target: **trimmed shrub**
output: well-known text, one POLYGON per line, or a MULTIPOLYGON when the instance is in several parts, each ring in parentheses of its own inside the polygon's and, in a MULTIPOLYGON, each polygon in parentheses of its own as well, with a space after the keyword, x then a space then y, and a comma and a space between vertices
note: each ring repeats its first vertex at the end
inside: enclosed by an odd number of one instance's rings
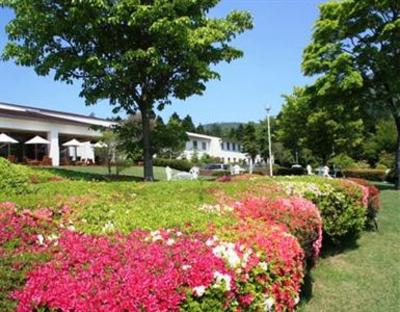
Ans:
POLYGON ((22 166, 13 164, 3 158, 0 158, 0 192, 16 194, 23 194, 29 192, 30 188, 29 181, 30 183, 30 177, 27 173, 26 168, 22 166))
POLYGON ((367 188, 368 190, 368 206, 367 219, 368 225, 374 223, 375 227, 377 227, 376 218, 377 220, 377 214, 380 209, 380 204, 379 189, 372 184, 368 181, 363 179, 352 178, 348 179, 354 182, 367 188))
POLYGON ((295 238, 277 228, 268 230, 244 232, 240 243, 232 243, 218 240, 216 237, 207 239, 199 234, 189 236, 176 231, 167 231, 163 230, 154 232, 136 231, 127 236, 118 236, 114 239, 110 239, 105 236, 94 236, 65 231, 59 240, 57 250, 51 260, 30 272, 24 288, 13 293, 13 298, 19 301, 17 310, 23 311, 35 309, 40 310, 86 311, 97 310, 100 306, 109 311, 180 311, 204 311, 210 308, 216 311, 239 309, 244 310, 270 310, 274 307, 276 311, 293 310, 299 299, 299 293, 303 275, 303 253, 295 238))
POLYGON ((166 167, 168 166, 179 171, 190 171, 190 169, 194 166, 193 163, 187 160, 181 159, 170 159, 158 158, 154 158, 153 161, 153 165, 155 166, 166 167))
POLYGON ((346 169, 342 171, 344 172, 343 173, 346 178, 356 178, 368 180, 373 181, 385 181, 386 177, 386 170, 378 169, 346 169))
POLYGON ((274 171, 275 174, 281 176, 283 176, 304 175, 306 172, 304 168, 290 168, 280 167, 275 170, 274 171))
POLYGON ((212 171, 212 175, 213 177, 217 177, 230 176, 231 174, 232 173, 228 170, 220 170, 218 171, 212 171))
POLYGON ((320 251, 322 240, 322 220, 318 208, 310 201, 300 197, 293 197, 289 198, 279 198, 273 201, 263 198, 250 198, 236 203, 233 210, 238 214, 240 219, 244 220, 248 218, 255 220, 261 220, 270 225, 280 225, 286 231, 294 235, 299 241, 305 252, 307 259, 316 260, 320 251))
POLYGON ((325 235, 334 241, 338 241, 348 235, 357 233, 361 231, 365 223, 367 213, 367 208, 363 203, 363 195, 362 188, 354 183, 350 183, 340 179, 327 179, 315 177, 303 177, 298 179, 283 180, 279 182, 285 192, 290 195, 302 196, 310 200, 319 208, 323 222, 323 228, 325 235))

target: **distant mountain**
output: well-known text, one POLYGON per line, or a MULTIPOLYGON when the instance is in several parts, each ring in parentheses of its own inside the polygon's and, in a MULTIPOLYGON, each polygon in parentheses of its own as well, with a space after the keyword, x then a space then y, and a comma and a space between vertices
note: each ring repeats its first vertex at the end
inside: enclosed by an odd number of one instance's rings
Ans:
POLYGON ((239 127, 240 124, 244 125, 244 123, 236 122, 218 122, 214 123, 204 124, 203 126, 205 130, 209 130, 216 126, 222 127, 220 128, 224 130, 226 130, 227 128, 228 131, 233 128, 235 129, 239 127))
POLYGON ((228 139, 235 140, 236 142, 237 134, 237 129, 238 131, 240 125, 244 125, 243 123, 237 122, 216 122, 218 123, 213 123, 202 125, 203 130, 202 128, 201 132, 210 135, 225 138, 223 139, 228 139))

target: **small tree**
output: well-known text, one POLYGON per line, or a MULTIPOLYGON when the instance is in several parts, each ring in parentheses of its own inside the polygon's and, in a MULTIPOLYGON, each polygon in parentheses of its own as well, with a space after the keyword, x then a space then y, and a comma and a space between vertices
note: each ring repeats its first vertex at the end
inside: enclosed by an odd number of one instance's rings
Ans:
POLYGON ((243 145, 243 150, 251 159, 253 163, 255 162, 255 158, 259 153, 259 145, 257 141, 256 127, 255 127, 254 123, 250 122, 244 127, 243 136, 243 140, 242 147, 243 145))
POLYGON ((249 13, 234 11, 225 18, 213 18, 208 16, 208 11, 218 4, 219 0, 185 1, 155 0, 100 0, 90 1, 0 0, 0 5, 9 7, 15 11, 15 17, 6 27, 9 41, 5 48, 3 56, 5 60, 14 59, 18 65, 33 66, 38 75, 47 75, 52 71, 55 79, 72 83, 77 79, 83 80, 80 96, 85 97, 87 104, 94 104, 103 99, 108 99, 116 112, 123 110, 131 116, 139 109, 142 119, 144 174, 146 180, 153 180, 150 121, 154 108, 163 109, 165 105, 170 104, 170 96, 181 99, 185 99, 194 94, 204 94, 206 82, 220 77, 212 66, 222 61, 229 62, 242 56, 242 52, 228 44, 238 34, 253 26, 249 13))
POLYGON ((96 151, 104 162, 108 169, 108 174, 111 175, 112 173, 112 166, 118 156, 117 157, 117 152, 119 144, 117 135, 111 130, 104 130, 101 137, 100 138, 100 146, 96 147, 96 151))

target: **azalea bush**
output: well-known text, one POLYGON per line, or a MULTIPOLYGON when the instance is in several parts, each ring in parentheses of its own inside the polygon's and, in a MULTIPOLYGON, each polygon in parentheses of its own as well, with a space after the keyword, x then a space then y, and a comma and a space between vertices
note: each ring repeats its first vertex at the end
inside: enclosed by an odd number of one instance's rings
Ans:
POLYGON ((319 208, 323 222, 323 229, 326 236, 335 241, 338 241, 346 236, 360 232, 362 230, 366 220, 368 195, 364 192, 368 191, 360 185, 339 179, 332 180, 328 179, 313 177, 303 177, 301 178, 288 178, 280 180, 279 183, 284 191, 290 195, 295 195, 304 197, 310 200, 319 208))
POLYGON ((12 296, 18 301, 17 311, 28 311, 44 309, 70 311, 91 311, 100 308, 109 311, 177 311, 181 310, 196 311, 269 310, 282 311, 287 309, 293 310, 299 299, 299 291, 302 279, 302 251, 295 238, 277 229, 266 235, 264 231, 246 237, 242 243, 235 243, 220 241, 215 237, 206 239, 203 235, 187 235, 177 231, 160 231, 148 232, 137 230, 126 236, 118 235, 112 238, 82 234, 66 231, 62 233, 52 259, 29 273, 27 282, 22 290, 15 291, 12 296), (250 249, 244 241, 251 242, 250 249))
POLYGON ((28 211, 18 212, 15 204, 10 202, 0 203, 0 311, 13 311, 15 307, 15 302, 11 299, 9 295, 11 291, 24 285, 26 274, 35 264, 46 261, 49 256, 47 252, 49 247, 53 245, 54 239, 57 237, 54 224, 48 219, 44 220, 45 211, 39 210, 35 213, 28 211))
POLYGON ((379 195, 380 195, 379 189, 367 180, 355 178, 351 178, 348 180, 350 180, 366 188, 367 188, 368 192, 368 201, 367 199, 368 204, 367 219, 368 225, 375 222, 375 226, 377 226, 376 220, 378 212, 379 212, 380 208, 380 199, 379 195))
POLYGON ((256 220, 261 220, 270 225, 279 225, 284 230, 294 235, 299 241, 305 252, 308 259, 316 259, 319 254, 322 242, 322 220, 318 208, 310 201, 300 197, 292 197, 288 198, 280 198, 273 200, 265 198, 249 198, 235 203, 234 209, 241 219, 245 220, 249 218, 256 220))

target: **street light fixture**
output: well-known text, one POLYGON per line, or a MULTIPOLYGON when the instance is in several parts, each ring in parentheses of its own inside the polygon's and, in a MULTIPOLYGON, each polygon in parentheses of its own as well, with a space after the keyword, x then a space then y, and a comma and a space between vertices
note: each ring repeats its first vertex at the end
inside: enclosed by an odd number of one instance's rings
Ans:
POLYGON ((268 136, 269 154, 269 163, 270 175, 272 178, 273 174, 273 167, 272 162, 273 158, 272 151, 271 139, 270 122, 270 115, 271 107, 268 105, 266 109, 267 113, 267 118, 268 136))

